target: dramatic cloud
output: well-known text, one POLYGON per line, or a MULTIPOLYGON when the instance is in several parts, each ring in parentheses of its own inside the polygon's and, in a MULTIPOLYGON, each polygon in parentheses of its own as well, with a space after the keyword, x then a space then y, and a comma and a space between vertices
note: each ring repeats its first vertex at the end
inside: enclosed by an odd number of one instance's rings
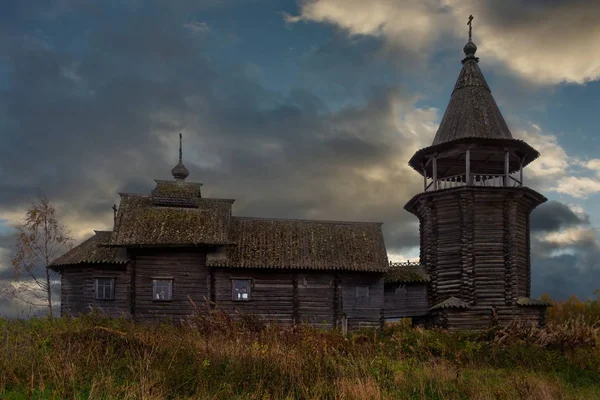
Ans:
MULTIPOLYGON (((404 251, 418 244, 418 228, 413 217, 401 208, 420 187, 419 176, 405 163, 415 150, 430 143, 439 117, 436 109, 416 107, 417 97, 393 86, 372 87, 358 103, 330 108, 317 96, 303 88, 278 93, 265 88, 254 65, 214 65, 205 54, 212 48, 201 38, 189 37, 190 23, 186 19, 150 12, 126 13, 109 30, 98 24, 85 37, 90 51, 74 54, 60 51, 51 38, 40 37, 33 41, 18 35, 7 37, 5 56, 11 65, 10 86, 0 92, 0 109, 4 118, 0 138, 0 194, 0 211, 6 227, 19 223, 30 201, 42 190, 52 199, 61 218, 79 242, 96 230, 112 228, 112 204, 118 200, 117 192, 150 193, 154 179, 169 179, 172 166, 176 163, 178 131, 184 132, 184 161, 191 173, 189 180, 204 181, 204 196, 235 198, 234 212, 238 215, 371 221, 383 222, 389 251, 404 251)), ((9 271, 9 252, 2 252, 0 270, 9 271)))
POLYGON ((598 173, 598 160, 583 162, 576 157, 569 156, 559 144, 556 135, 542 132, 539 126, 532 124, 523 129, 513 131, 515 137, 524 140, 540 152, 540 157, 526 168, 526 184, 543 192, 553 191, 576 198, 584 198, 600 192, 600 177, 598 173))
POLYGON ((471 13, 477 17, 474 23, 474 41, 480 46, 480 53, 504 63, 505 67, 536 83, 551 84, 566 82, 582 83, 600 78, 600 56, 591 50, 600 46, 600 27, 596 22, 600 15, 600 3, 586 0, 539 1, 511 0, 502 1, 488 0, 439 0, 391 2, 386 0, 361 1, 357 0, 302 0, 299 16, 286 16, 287 22, 311 21, 333 24, 353 35, 369 35, 383 37, 393 47, 398 47, 420 54, 432 54, 423 49, 432 48, 441 37, 446 43, 455 46, 457 42, 449 43, 448 35, 466 40, 466 19, 471 13), (582 35, 580 28, 586 26, 586 34, 582 35))

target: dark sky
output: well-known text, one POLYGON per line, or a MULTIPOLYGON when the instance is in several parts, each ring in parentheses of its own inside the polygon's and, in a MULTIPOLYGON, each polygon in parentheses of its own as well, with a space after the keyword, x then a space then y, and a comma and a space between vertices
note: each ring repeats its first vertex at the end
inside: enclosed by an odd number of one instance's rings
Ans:
MULTIPOLYGON (((460 68, 468 14, 475 14, 473 31, 481 67, 515 137, 525 139, 543 154, 524 174, 529 185, 551 199, 532 214, 533 295, 547 292, 560 299, 575 293, 584 298, 600 287, 599 217, 600 161, 596 136, 600 67, 600 24, 600 3, 588 1, 369 0, 277 1, 273 0, 121 1, 62 0, 54 1, 10 1, 0 4, 0 282, 9 279, 15 229, 30 201, 42 190, 56 205, 60 217, 80 242, 95 230, 112 228, 112 204, 118 201, 117 192, 150 192, 154 179, 171 179, 170 170, 177 162, 177 133, 184 134, 184 161, 191 174, 188 180, 203 182, 206 197, 235 198, 234 214, 251 216, 371 221, 383 221, 386 244, 392 261, 418 257, 417 219, 403 210, 405 202, 421 190, 421 178, 406 165, 414 151, 431 143, 460 68)), ((15 313, 15 305, 4 302, 4 313, 15 313)))

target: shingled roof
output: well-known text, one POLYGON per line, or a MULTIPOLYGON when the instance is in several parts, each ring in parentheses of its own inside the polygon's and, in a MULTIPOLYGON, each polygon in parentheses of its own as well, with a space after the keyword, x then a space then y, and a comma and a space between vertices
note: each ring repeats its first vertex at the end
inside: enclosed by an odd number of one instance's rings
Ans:
POLYGON ((429 310, 441 309, 452 308, 469 308, 469 304, 460 299, 456 297, 453 296, 431 307, 429 310))
POLYGON ((50 267, 60 267, 68 265, 72 265, 85 263, 98 264, 123 264, 127 262, 126 252, 125 249, 113 249, 100 246, 108 243, 111 235, 111 231, 95 231, 94 235, 80 244, 59 257, 51 263, 50 267))
POLYGON ((380 223, 322 221, 274 219, 242 217, 231 217, 230 239, 238 245, 227 249, 225 256, 220 259, 210 259, 206 262, 211 266, 251 268, 272 268, 369 271, 386 271, 389 267, 383 236, 380 223))
POLYGON ((512 135, 492 95, 489 87, 478 65, 478 58, 469 56, 463 60, 463 66, 452 93, 451 98, 434 139, 433 146, 461 138, 484 138, 513 139, 512 135))
POLYGON ((201 195, 201 183, 185 182, 183 180, 173 181, 155 180, 156 186, 152 193, 153 204, 159 206, 193 207, 196 208, 199 206, 201 195))
POLYGON ((223 245, 232 243, 228 237, 229 222, 233 200, 194 198, 195 208, 187 205, 174 207, 155 204, 156 197, 127 194, 121 194, 121 200, 113 233, 109 242, 109 246, 172 246, 209 245, 223 245))

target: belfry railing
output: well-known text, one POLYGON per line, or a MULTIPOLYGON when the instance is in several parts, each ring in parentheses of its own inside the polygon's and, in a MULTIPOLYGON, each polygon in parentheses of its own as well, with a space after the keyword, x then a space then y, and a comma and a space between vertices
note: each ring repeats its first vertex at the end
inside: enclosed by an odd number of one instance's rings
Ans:
POLYGON ((499 187, 521 187, 522 183, 518 178, 512 175, 508 175, 508 179, 506 179, 506 175, 502 174, 471 174, 468 178, 466 173, 446 177, 441 179, 437 179, 437 188, 434 181, 432 179, 425 188, 425 191, 444 189, 457 187, 470 186, 499 187), (471 179, 469 184, 466 179, 471 179))

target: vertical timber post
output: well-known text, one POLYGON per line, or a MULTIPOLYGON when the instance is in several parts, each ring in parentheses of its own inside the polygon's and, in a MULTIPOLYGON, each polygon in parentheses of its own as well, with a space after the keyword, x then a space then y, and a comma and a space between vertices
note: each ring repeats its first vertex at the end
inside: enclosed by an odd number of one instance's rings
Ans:
POLYGON ((523 177, 523 167, 524 157, 522 158, 520 158, 520 172, 519 170, 520 176, 520 186, 524 186, 523 177))
POLYGON ((509 186, 509 175, 510 167, 509 163, 510 159, 510 155, 509 151, 505 150, 504 165, 504 187, 509 186))
POLYGON ((423 162, 421 162, 421 166, 423 175, 424 182, 423 180, 424 186, 423 192, 427 190, 427 177, 426 168, 423 162))
POLYGON ((469 186, 471 185, 470 168, 470 149, 468 149, 466 150, 465 161, 465 175, 466 185, 469 186))
POLYGON ((432 160, 433 176, 433 180, 434 190, 436 190, 438 189, 437 170, 437 156, 434 156, 432 160))

